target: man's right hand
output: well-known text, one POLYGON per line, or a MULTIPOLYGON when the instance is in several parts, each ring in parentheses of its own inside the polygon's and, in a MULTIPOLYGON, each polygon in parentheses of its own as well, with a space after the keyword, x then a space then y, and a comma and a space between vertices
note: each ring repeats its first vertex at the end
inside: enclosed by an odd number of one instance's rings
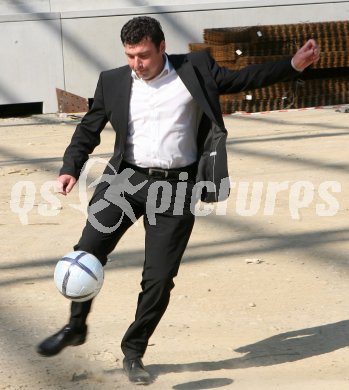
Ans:
POLYGON ((76 183, 77 182, 76 178, 70 175, 65 174, 60 176, 59 176, 57 180, 57 189, 58 193, 65 195, 67 195, 72 189, 76 183))

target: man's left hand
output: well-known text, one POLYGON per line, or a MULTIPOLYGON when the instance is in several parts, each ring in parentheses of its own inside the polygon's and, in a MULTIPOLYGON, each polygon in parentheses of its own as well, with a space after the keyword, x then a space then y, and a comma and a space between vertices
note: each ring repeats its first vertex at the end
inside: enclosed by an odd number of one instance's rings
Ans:
POLYGON ((318 61, 320 56, 320 50, 315 40, 314 39, 310 39, 299 49, 293 57, 292 59, 292 63, 295 69, 299 71, 303 71, 305 68, 314 63, 318 61))

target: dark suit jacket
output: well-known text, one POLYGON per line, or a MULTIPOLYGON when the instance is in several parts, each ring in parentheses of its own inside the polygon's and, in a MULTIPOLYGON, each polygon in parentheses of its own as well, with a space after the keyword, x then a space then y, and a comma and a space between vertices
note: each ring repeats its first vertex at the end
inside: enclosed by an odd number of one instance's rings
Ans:
MULTIPOLYGON (((198 165, 197 182, 212 182, 203 189, 201 197, 203 201, 212 202, 226 199, 229 191, 220 191, 220 186, 223 180, 228 178, 226 143, 227 132, 225 128, 219 101, 219 95, 238 92, 263 87, 279 81, 297 76, 299 73, 292 68, 290 58, 279 61, 249 66, 241 70, 234 71, 219 66, 206 51, 180 55, 169 55, 169 59, 179 76, 203 111, 203 115, 198 132, 198 165)), ((71 142, 64 155, 62 168, 59 174, 69 174, 78 178, 81 170, 89 155, 100 142, 100 134, 109 120, 116 133, 116 138, 113 155, 110 160, 110 164, 117 170, 122 160, 128 128, 130 95, 132 82, 130 67, 128 65, 101 73, 95 93, 93 105, 77 127, 73 135, 71 142)))

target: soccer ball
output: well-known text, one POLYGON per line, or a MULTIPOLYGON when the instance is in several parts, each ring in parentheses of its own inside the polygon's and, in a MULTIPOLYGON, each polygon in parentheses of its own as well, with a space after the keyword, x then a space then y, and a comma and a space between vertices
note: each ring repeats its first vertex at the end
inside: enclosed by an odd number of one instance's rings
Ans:
POLYGON ((55 268, 54 275, 54 281, 57 288, 63 296, 74 301, 83 302, 91 299, 98 294, 103 284, 104 278, 104 271, 101 262, 92 254, 82 251, 74 251, 67 254, 59 260, 55 268))

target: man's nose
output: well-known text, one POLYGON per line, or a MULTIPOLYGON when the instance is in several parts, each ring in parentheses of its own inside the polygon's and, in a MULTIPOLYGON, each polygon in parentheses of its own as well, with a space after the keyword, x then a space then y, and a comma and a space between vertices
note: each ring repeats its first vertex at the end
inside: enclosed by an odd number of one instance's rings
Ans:
POLYGON ((135 60, 135 68, 138 69, 142 68, 142 63, 141 59, 140 59, 136 57, 135 60))

